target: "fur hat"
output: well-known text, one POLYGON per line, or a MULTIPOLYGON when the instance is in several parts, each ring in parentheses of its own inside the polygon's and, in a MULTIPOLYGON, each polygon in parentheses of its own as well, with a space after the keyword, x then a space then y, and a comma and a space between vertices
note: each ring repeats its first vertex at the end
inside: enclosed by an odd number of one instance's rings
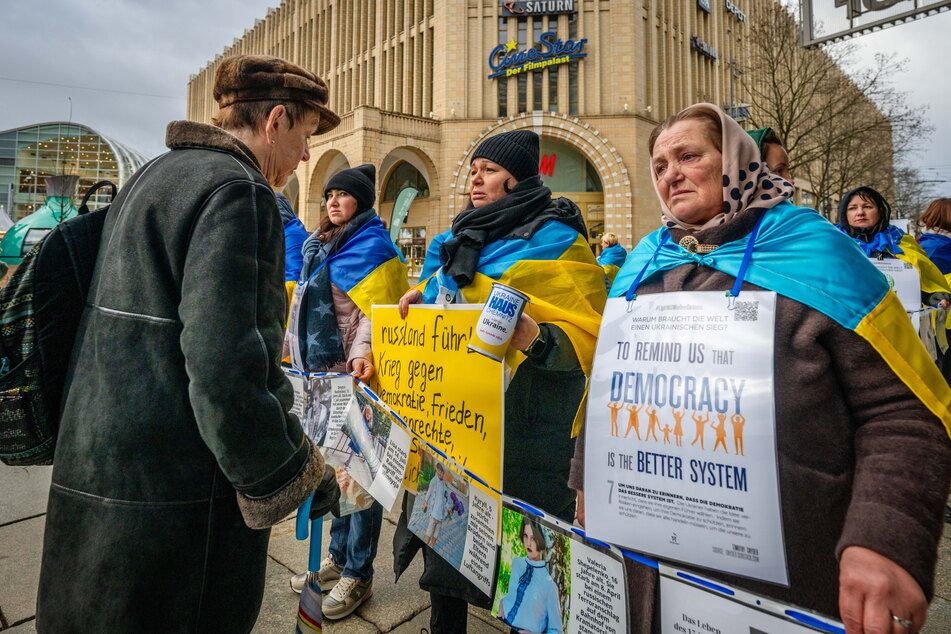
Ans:
POLYGON ((340 124, 340 119, 328 106, 328 89, 326 83, 318 76, 292 63, 277 57, 250 55, 226 57, 219 65, 216 72, 213 95, 220 109, 241 102, 283 100, 301 102, 317 110, 320 114, 320 121, 317 130, 318 135, 328 132, 340 124))
POLYGON ((334 189, 346 191, 357 200, 357 213, 367 210, 373 207, 375 200, 375 188, 376 168, 371 164, 365 164, 357 167, 344 170, 331 177, 325 188, 324 197, 326 198, 330 190, 334 189))
POLYGON ((516 130, 489 137, 480 144, 473 155, 473 161, 477 158, 484 158, 498 164, 510 172, 517 181, 521 181, 539 173, 539 136, 531 130, 516 130))

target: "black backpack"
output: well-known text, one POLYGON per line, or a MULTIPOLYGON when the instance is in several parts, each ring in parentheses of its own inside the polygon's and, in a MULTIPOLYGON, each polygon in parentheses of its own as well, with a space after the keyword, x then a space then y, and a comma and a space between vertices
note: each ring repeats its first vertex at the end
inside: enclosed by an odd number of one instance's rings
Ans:
POLYGON ((87 191, 75 217, 57 225, 25 256, 5 287, 0 290, 0 461, 9 465, 51 465, 62 411, 64 382, 99 249, 104 223, 109 206, 90 212, 87 206, 90 196, 102 187, 110 186, 112 199, 116 194, 116 185, 102 180, 87 191))

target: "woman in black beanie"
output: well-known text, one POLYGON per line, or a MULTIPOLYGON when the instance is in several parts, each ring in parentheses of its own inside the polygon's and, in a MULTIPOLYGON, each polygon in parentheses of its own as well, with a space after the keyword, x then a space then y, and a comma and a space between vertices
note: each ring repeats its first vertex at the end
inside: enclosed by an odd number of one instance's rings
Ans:
MULTIPOLYGON (((299 303, 295 337, 290 337, 292 358, 296 368, 310 372, 347 371, 363 381, 375 374, 371 346, 372 330, 369 316, 372 304, 394 304, 407 287, 406 265, 373 208, 375 197, 375 167, 367 164, 339 172, 328 181, 325 190, 327 213, 316 232, 304 243, 301 279, 296 295, 299 303), (362 284, 372 276, 383 276, 381 284, 362 284), (368 288, 385 290, 368 294, 368 288)), ((348 616, 372 594, 373 564, 382 523, 383 507, 375 500, 369 508, 332 520, 330 554, 322 561, 317 577, 318 584, 326 594, 322 604, 324 617, 334 620, 348 616)), ((307 579, 305 573, 293 577, 290 585, 299 593, 307 579)))
MULTIPOLYGON (((567 198, 551 199, 551 192, 539 178, 539 137, 531 130, 517 130, 487 138, 474 152, 469 174, 470 204, 456 216, 451 230, 432 239, 418 285, 399 300, 403 317, 413 303, 485 302, 493 281, 508 285, 528 295, 530 300, 514 334, 504 362, 513 376, 505 392, 503 480, 504 492, 570 522, 575 514, 575 497, 567 482, 578 418, 606 294, 603 273, 588 245, 585 223, 577 206, 567 198)), ((419 585, 431 594, 431 632, 466 632, 467 603, 489 608, 489 598, 407 529, 408 508, 405 503, 394 540, 395 570, 398 576, 407 568, 418 550, 423 549, 425 567, 419 585)))

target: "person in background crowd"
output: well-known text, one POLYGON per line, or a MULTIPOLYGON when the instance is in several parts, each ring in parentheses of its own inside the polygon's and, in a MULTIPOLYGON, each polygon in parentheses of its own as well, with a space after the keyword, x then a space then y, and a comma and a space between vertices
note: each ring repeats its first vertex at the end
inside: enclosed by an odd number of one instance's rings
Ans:
POLYGON ((612 283, 617 272, 623 264, 627 254, 626 248, 619 244, 617 235, 611 232, 603 233, 601 242, 602 250, 601 254, 597 259, 598 264, 604 269, 608 287, 612 283))
POLYGON ((292 299, 294 289, 299 278, 303 260, 303 256, 301 250, 304 242, 308 236, 308 232, 294 211, 288 199, 280 191, 275 193, 284 230, 285 256, 285 285, 287 289, 289 305, 292 299))
MULTIPOLYGON (((918 223, 923 232, 918 239, 919 244, 931 261, 945 277, 946 281, 951 285, 951 198, 939 198, 931 202, 924 214, 919 218, 918 223)), ((939 324, 935 324, 938 357, 937 362, 945 378, 951 382, 951 352, 949 352, 949 330, 938 328, 939 324)), ((946 514, 946 520, 951 522, 951 505, 946 514)))
MULTIPOLYGON (((368 380, 375 374, 371 346, 372 332, 370 316, 373 304, 395 304, 408 287, 406 265, 374 209, 376 171, 374 165, 366 164, 339 172, 330 178, 324 192, 327 214, 314 234, 304 243, 301 273, 295 309, 297 331, 290 333, 289 346, 298 346, 291 355, 299 369, 310 372, 349 372, 362 381, 368 380)), ((330 591, 323 599, 323 616, 332 620, 347 617, 372 595, 373 566, 382 523, 383 507, 375 500, 369 508, 332 520, 329 555, 321 563, 316 580, 322 591, 330 591)), ((306 580, 306 572, 291 578, 291 588, 300 593, 306 580)), ((295 329, 293 316, 290 329, 295 329)))
POLYGON ((926 306, 939 306, 946 308, 951 300, 951 288, 941 272, 931 261, 923 250, 912 237, 890 223, 891 215, 890 205, 879 192, 870 187, 862 186, 847 192, 840 200, 837 227, 852 238, 868 258, 896 258, 907 262, 916 268, 920 276, 922 303, 926 306))
MULTIPOLYGON (((679 291, 724 291, 732 288, 749 240, 755 240, 741 290, 771 290, 777 293, 774 344, 775 426, 783 532, 789 575, 789 587, 718 573, 711 575, 735 586, 843 619, 847 632, 916 632, 922 628, 932 590, 937 545, 942 532, 941 514, 951 477, 951 442, 944 424, 951 421, 951 392, 926 353, 887 282, 850 242, 815 211, 791 205, 792 185, 763 166, 756 143, 729 117, 713 104, 696 104, 659 124, 649 138, 653 181, 661 203, 663 228, 644 238, 630 253, 609 295, 624 297, 640 278, 637 295, 679 291), (699 253, 710 254, 702 266, 695 260, 699 253), (802 254, 808 254, 812 266, 802 267, 802 254)), ((657 570, 628 561, 632 632, 647 633, 658 621, 657 570)), ((578 435, 571 485, 579 490, 579 512, 584 506, 584 483, 584 435, 578 435)))
MULTIPOLYGON (((505 492, 570 522, 575 513, 574 496, 567 483, 572 447, 583 414, 581 408, 605 296, 604 272, 596 262, 587 241, 587 231, 578 206, 564 198, 554 199, 539 177, 539 136, 530 130, 517 130, 489 137, 477 147, 470 164, 470 204, 456 216, 451 230, 432 239, 418 285, 399 300, 403 317, 414 303, 443 301, 485 303, 494 281, 513 287, 531 298, 515 329, 504 363, 514 374, 505 392, 504 476, 505 492)), ((418 551, 423 549, 425 569, 419 584, 432 595, 431 631, 446 634, 466 632, 467 602, 489 608, 489 598, 407 529, 408 508, 405 503, 394 540, 395 570, 398 576, 405 571, 418 551)))
POLYGON ((68 380, 47 512, 36 619, 37 632, 250 632, 255 622, 263 596, 270 528, 317 491, 315 504, 327 509, 340 496, 332 474, 290 410, 294 393, 278 362, 286 311, 283 241, 280 219, 272 189, 282 187, 301 160, 308 160, 308 138, 332 130, 340 120, 327 106, 328 88, 320 77, 283 59, 260 56, 236 56, 222 59, 215 75, 214 96, 220 108, 211 125, 185 121, 170 122, 165 143, 172 150, 140 168, 115 199, 105 222, 97 266, 76 340, 71 373, 68 380))
POLYGON ((794 186, 795 182, 790 172, 790 161, 788 153, 776 132, 771 128, 766 128, 746 131, 757 143, 760 153, 761 162, 765 164, 769 171, 780 176, 794 186))
POLYGON ((922 231, 922 235, 918 238, 918 242, 929 258, 945 276, 951 276, 951 198, 938 198, 931 202, 925 212, 918 220, 918 224, 922 231))

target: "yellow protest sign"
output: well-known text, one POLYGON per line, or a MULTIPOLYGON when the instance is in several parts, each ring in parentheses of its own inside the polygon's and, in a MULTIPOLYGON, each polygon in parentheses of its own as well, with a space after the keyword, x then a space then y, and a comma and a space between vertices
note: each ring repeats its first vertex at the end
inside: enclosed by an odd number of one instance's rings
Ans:
MULTIPOLYGON (((497 489, 501 490, 503 439, 503 368, 501 363, 467 350, 467 344, 483 305, 416 305, 411 307, 405 320, 401 319, 396 306, 374 306, 373 311, 373 348, 378 379, 377 393, 383 401, 399 414, 410 428, 437 448, 497 489)), ((407 482, 408 487, 415 491, 415 482, 407 482)))

